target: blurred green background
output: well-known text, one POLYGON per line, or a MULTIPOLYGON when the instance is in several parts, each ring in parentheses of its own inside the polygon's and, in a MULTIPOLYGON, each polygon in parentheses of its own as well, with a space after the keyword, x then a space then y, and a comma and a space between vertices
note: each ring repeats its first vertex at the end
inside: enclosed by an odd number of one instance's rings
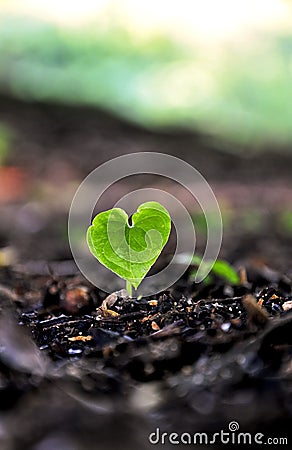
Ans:
POLYGON ((117 115, 151 128, 181 128, 201 131, 231 144, 229 148, 238 150, 242 144, 250 150, 278 145, 289 149, 292 138, 292 94, 291 81, 292 59, 292 2, 279 0, 231 1, 184 1, 170 3, 163 0, 146 2, 101 0, 80 2, 35 0, 5 1, 0 3, 0 90, 19 98, 98 106, 117 115))

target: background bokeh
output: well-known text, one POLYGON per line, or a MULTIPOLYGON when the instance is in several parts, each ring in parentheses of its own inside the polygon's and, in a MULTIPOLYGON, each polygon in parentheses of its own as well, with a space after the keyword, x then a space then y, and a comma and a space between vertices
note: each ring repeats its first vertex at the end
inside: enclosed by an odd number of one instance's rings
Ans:
MULTIPOLYGON (((230 0, 182 1, 85 0, 81 2, 44 0, 0 0, 0 228, 1 264, 70 258, 66 232, 68 208, 75 190, 85 175, 99 164, 117 155, 139 151, 160 151, 181 157, 195 166, 209 181, 218 198, 223 215, 225 231, 221 256, 233 262, 248 259, 287 271, 291 262, 292 196, 291 176, 292 110, 292 2, 282 0, 230 0)), ((197 230, 204 236, 205 230, 204 219, 199 211, 193 210, 197 230)), ((128 179, 123 188, 124 193, 137 186, 128 179)), ((143 179, 137 185, 148 186, 153 182, 143 179)), ((112 206, 109 198, 101 207, 107 208, 112 206)), ((155 185, 163 185, 164 181, 155 180, 155 185)), ((122 187, 117 186, 113 198, 122 187)))
POLYGON ((25 0, 21 2, 1 0, 1 58, 1 90, 23 99, 85 104, 101 107, 137 123, 153 127, 170 126, 201 129, 213 135, 236 142, 247 143, 255 147, 265 144, 289 144, 291 139, 292 95, 290 87, 292 40, 291 24, 292 10, 290 1, 272 0, 237 1, 225 0, 218 2, 210 0, 204 2, 185 0, 180 2, 152 1, 147 2, 100 0, 96 1, 88 0, 82 2, 25 0))

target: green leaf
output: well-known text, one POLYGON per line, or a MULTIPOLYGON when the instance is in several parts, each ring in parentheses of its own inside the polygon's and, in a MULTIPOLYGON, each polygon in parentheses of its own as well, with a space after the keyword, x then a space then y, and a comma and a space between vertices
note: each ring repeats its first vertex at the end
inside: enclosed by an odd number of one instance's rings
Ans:
POLYGON ((87 243, 92 254, 96 257, 99 262, 132 285, 136 289, 157 259, 168 240, 171 228, 171 219, 169 213, 162 205, 157 202, 146 202, 138 207, 137 212, 132 215, 132 226, 129 226, 128 217, 125 211, 119 208, 115 208, 98 214, 94 219, 92 224, 87 231, 87 243))
MULTIPOLYGON (((238 274, 232 266, 223 260, 216 260, 215 262, 209 261, 204 262, 203 270, 204 268, 207 274, 208 273, 211 265, 212 267, 211 274, 215 275, 220 278, 224 280, 232 285, 240 284, 240 279, 238 274)), ((202 258, 198 255, 194 255, 192 261, 194 265, 198 266, 202 263, 202 258)), ((195 272, 193 275, 195 276, 195 272)))
POLYGON ((224 279, 229 283, 233 285, 235 285, 240 283, 240 279, 238 273, 225 261, 221 260, 217 260, 214 264, 213 269, 212 267, 212 272, 219 277, 224 279))

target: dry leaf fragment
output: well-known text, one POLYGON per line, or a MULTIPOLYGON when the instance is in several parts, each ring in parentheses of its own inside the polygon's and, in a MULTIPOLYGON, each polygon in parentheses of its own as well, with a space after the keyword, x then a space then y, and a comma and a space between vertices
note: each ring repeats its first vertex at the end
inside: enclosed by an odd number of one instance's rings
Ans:
POLYGON ((157 306, 158 302, 157 300, 150 300, 149 303, 150 306, 157 306))
POLYGON ((118 296, 116 292, 112 293, 105 298, 105 300, 103 300, 101 307, 98 309, 106 310, 114 305, 118 298, 118 296))
POLYGON ((239 272, 240 284, 244 286, 244 285, 248 284, 247 274, 246 271, 245 267, 241 267, 239 270, 239 272))
POLYGON ((81 335, 77 336, 68 338, 68 340, 73 342, 77 341, 81 341, 84 342, 92 340, 92 336, 88 335, 89 336, 84 336, 81 335))
POLYGON ((147 321, 152 317, 150 316, 146 316, 139 321, 142 323, 143 323, 147 321))
POLYGON ((154 331, 156 331, 160 330, 160 328, 156 322, 154 321, 152 321, 151 326, 154 331))
POLYGON ((242 299, 242 303, 247 312, 248 320, 255 325, 261 326, 265 326, 268 321, 268 315, 265 309, 258 304, 255 297, 253 295, 249 294, 242 299))
POLYGON ((103 310, 103 313, 104 317, 118 317, 120 314, 115 311, 108 309, 107 310, 103 310))
POLYGON ((284 311, 288 311, 288 310, 292 309, 292 301, 286 301, 282 306, 284 311))

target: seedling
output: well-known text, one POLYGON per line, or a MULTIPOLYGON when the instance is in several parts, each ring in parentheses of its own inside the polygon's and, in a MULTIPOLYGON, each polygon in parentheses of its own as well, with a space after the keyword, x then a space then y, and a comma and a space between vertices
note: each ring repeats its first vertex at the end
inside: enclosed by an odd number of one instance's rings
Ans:
MULTIPOLYGON (((232 285, 236 285, 240 283, 240 278, 237 272, 227 262, 223 260, 209 261, 205 261, 202 263, 202 258, 197 255, 194 255, 192 261, 193 265, 199 266, 203 263, 203 268, 206 272, 206 274, 211 273, 205 278, 204 282, 207 283, 212 281, 212 274, 222 279, 226 282, 232 285), (211 267, 211 272, 209 271, 211 267)), ((191 278, 195 279, 196 271, 194 271, 191 278)))
POLYGON ((140 205, 132 217, 132 223, 130 226, 128 216, 124 210, 119 208, 114 208, 96 215, 87 231, 87 242, 90 250, 94 257, 102 264, 117 275, 126 281, 126 287, 130 296, 132 296, 132 288, 137 289, 140 284, 161 253, 169 238, 171 227, 171 219, 169 213, 162 205, 157 202, 152 201, 140 205))

